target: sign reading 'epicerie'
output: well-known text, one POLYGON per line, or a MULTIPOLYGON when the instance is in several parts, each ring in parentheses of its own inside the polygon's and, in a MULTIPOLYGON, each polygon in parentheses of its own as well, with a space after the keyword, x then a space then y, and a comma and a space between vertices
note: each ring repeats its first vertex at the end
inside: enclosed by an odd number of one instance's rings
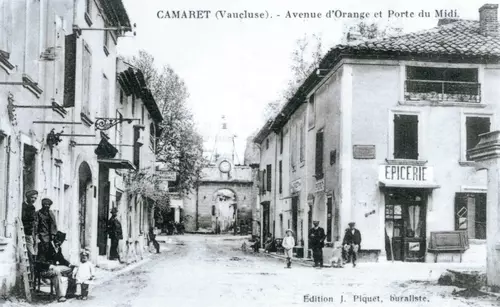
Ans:
POLYGON ((433 177, 433 171, 432 167, 426 166, 402 165, 381 165, 380 168, 380 172, 379 176, 381 180, 402 181, 416 181, 425 182, 432 181, 433 177))

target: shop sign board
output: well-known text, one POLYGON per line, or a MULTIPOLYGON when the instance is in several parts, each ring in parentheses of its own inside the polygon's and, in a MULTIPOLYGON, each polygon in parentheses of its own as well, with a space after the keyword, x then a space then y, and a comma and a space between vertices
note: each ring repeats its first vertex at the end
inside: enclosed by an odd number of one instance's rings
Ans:
POLYGON ((433 173, 433 167, 429 166, 411 165, 381 165, 379 169, 379 180, 384 181, 416 182, 434 182, 433 173))

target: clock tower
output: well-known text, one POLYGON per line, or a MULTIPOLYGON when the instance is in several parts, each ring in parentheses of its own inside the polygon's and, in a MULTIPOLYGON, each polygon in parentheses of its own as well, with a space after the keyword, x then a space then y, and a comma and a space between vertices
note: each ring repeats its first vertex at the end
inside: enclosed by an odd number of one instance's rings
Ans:
POLYGON ((235 149, 235 136, 228 128, 227 122, 224 115, 220 118, 222 119, 220 128, 215 137, 215 141, 213 149, 211 153, 210 164, 217 166, 221 173, 229 173, 234 166, 236 162, 235 160, 237 159, 235 149))

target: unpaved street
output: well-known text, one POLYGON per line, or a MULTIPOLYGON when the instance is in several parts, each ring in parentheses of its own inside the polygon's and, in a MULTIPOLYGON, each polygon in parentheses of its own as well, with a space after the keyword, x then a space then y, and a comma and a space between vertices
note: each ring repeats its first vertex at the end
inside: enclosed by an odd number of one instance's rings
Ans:
POLYGON ((343 269, 326 268, 321 270, 295 263, 291 270, 285 269, 282 261, 261 255, 243 254, 239 248, 243 239, 229 236, 220 237, 196 235, 183 235, 185 236, 161 237, 167 241, 162 244, 163 251, 146 264, 92 289, 89 301, 69 300, 65 303, 50 303, 49 306, 101 306, 112 307, 191 306, 345 306, 498 306, 498 302, 491 297, 483 298, 474 297, 468 299, 451 295, 454 288, 437 286, 436 282, 439 275, 444 269, 442 264, 376 263, 361 263, 354 269, 349 266, 343 269), (412 295, 428 302, 390 302, 390 295, 407 297, 412 295), (306 295, 310 298, 318 296, 324 300, 332 299, 335 301, 321 303, 303 302, 306 295), (345 302, 340 304, 342 294, 345 302))

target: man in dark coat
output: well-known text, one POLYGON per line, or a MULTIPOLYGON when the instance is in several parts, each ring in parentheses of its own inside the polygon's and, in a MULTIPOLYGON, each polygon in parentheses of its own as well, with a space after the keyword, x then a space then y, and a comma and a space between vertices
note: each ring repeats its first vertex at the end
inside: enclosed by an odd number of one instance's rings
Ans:
POLYGON ((36 238, 39 243, 38 248, 38 254, 43 253, 48 249, 50 243, 58 231, 56 219, 54 213, 49 209, 53 203, 49 198, 43 198, 42 201, 42 208, 37 212, 35 216, 35 220, 34 233, 36 238))
POLYGON ((70 262, 66 260, 62 254, 61 247, 62 244, 65 240, 66 234, 62 232, 58 231, 54 236, 53 240, 46 245, 46 249, 40 252, 35 263, 35 267, 38 272, 41 272, 42 278, 50 278, 54 285, 57 296, 60 302, 66 301, 66 290, 63 286, 63 282, 62 277, 66 277, 71 278, 74 266, 70 264, 70 262))
POLYGON ((122 231, 122 227, 120 222, 117 218, 117 213, 118 211, 116 207, 113 207, 111 211, 111 217, 108 222, 107 228, 107 232, 109 237, 111 241, 110 252, 110 260, 116 260, 120 261, 120 257, 118 252, 118 248, 119 240, 123 239, 122 231))
POLYGON ((343 247, 344 245, 343 254, 344 262, 348 263, 352 258, 353 267, 355 267, 357 259, 357 254, 360 249, 361 237, 360 231, 355 228, 355 222, 349 222, 349 228, 346 229, 343 241, 343 247))
POLYGON ((25 236, 26 245, 28 252, 29 262, 33 272, 33 268, 34 258, 36 254, 36 239, 34 235, 35 222, 36 218, 36 209, 34 204, 38 196, 38 192, 34 190, 30 190, 25 193, 26 199, 22 205, 22 217, 21 219, 23 224, 25 236))
POLYGON ((323 228, 319 227, 319 221, 314 221, 313 223, 314 227, 309 231, 309 244, 312 250, 313 254, 314 263, 314 267, 323 267, 323 253, 322 249, 324 246, 324 241, 326 237, 325 232, 323 228))

